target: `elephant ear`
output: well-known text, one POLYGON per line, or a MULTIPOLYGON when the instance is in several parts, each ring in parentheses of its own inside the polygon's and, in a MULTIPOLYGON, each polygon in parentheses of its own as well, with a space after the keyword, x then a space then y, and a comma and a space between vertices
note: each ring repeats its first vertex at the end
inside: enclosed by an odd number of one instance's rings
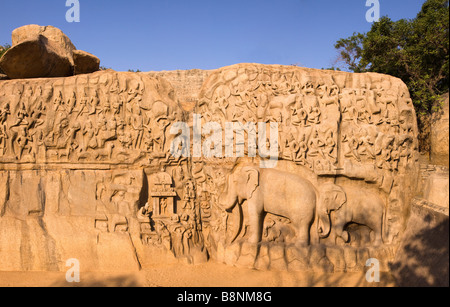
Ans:
POLYGON ((251 199, 253 195, 253 194, 259 185, 259 171, 254 168, 249 167, 245 167, 242 172, 246 179, 247 184, 246 189, 247 195, 247 199, 251 199))
POLYGON ((347 201, 347 197, 346 194, 341 187, 337 186, 334 186, 331 192, 332 192, 332 196, 333 198, 331 202, 335 205, 330 205, 330 210, 334 210, 336 211, 340 209, 347 201))

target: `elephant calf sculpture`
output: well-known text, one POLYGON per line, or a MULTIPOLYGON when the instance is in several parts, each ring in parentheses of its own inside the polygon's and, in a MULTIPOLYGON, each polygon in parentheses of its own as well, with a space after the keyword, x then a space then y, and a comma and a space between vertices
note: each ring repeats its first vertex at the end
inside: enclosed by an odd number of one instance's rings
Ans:
POLYGON ((313 185, 308 180, 296 175, 272 169, 262 169, 253 166, 239 167, 232 173, 228 177, 228 183, 226 189, 220 199, 220 205, 224 210, 229 211, 233 209, 237 204, 240 205, 246 200, 248 209, 250 236, 249 243, 259 243, 262 238, 264 215, 268 213, 288 218, 296 229, 297 244, 301 246, 309 245, 310 241, 310 228, 315 219, 316 205, 316 191, 313 185))
POLYGON ((346 192, 342 187, 331 183, 328 183, 321 186, 318 206, 317 207, 319 221, 318 226, 319 237, 324 238, 332 235, 332 239, 336 244, 336 238, 340 237, 346 242, 350 241, 349 235, 345 228, 349 223, 354 223, 367 226, 373 231, 375 236, 374 245, 377 246, 383 243, 382 234, 384 217, 385 205, 381 198, 375 194, 366 192, 363 193, 359 190, 346 192), (330 214, 334 210, 334 220, 331 224, 330 214))

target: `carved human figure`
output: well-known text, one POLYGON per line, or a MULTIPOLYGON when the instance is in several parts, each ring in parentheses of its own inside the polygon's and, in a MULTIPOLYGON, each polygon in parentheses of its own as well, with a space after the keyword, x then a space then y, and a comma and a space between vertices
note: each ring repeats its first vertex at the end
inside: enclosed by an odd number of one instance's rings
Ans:
POLYGON ((4 156, 3 155, 5 154, 7 146, 7 140, 9 137, 6 130, 6 126, 2 125, 0 125, 0 155, 4 156))
POLYGON ((20 127, 19 132, 15 140, 15 143, 17 147, 16 156, 17 160, 20 160, 22 157, 23 152, 25 148, 28 144, 30 142, 32 142, 32 138, 28 135, 26 126, 25 128, 24 126, 20 127))
POLYGON ((390 160, 391 162, 391 155, 393 147, 395 140, 395 136, 390 135, 386 135, 380 134, 377 139, 375 145, 375 152, 378 158, 377 161, 377 166, 381 169, 390 169, 391 167, 390 160))
POLYGON ((42 129, 36 129, 32 132, 30 132, 30 136, 32 137, 32 149, 31 153, 33 157, 34 160, 36 160, 37 156, 39 153, 39 148, 43 148, 44 150, 44 155, 46 151, 46 150, 44 133, 42 129))
POLYGON ((339 104, 339 88, 335 85, 328 86, 325 84, 320 84, 317 89, 316 91, 318 96, 319 102, 321 106, 326 107, 333 104, 338 106, 339 104))
POLYGON ((79 145, 76 140, 76 135, 79 130, 81 130, 81 125, 78 123, 72 123, 69 127, 65 132, 66 138, 60 138, 62 139, 60 140, 65 142, 65 147, 63 147, 63 143, 62 142, 60 146, 59 143, 57 149, 64 149, 63 151, 59 151, 59 157, 66 156, 69 160, 71 156, 71 153, 76 151, 79 147, 79 145))
POLYGON ((55 113, 60 112, 66 112, 65 106, 65 102, 61 91, 60 89, 55 95, 54 99, 53 100, 54 107, 53 108, 55 113))
POLYGON ((103 114, 102 114, 98 120, 97 137, 97 141, 99 148, 104 148, 106 142, 115 139, 117 135, 116 133, 117 123, 114 118, 109 121, 107 121, 103 114))
POLYGON ((364 129, 361 129, 359 133, 360 140, 359 144, 358 153, 360 155, 364 155, 373 160, 376 158, 375 153, 375 148, 374 150, 375 145, 376 135, 371 135, 368 130, 364 129))
POLYGON ((361 159, 359 151, 360 146, 361 142, 357 136, 352 132, 351 134, 344 134, 343 137, 342 142, 346 144, 346 146, 344 150, 344 156, 347 157, 353 157, 356 161, 361 162, 361 159))
POLYGON ((332 159, 333 163, 336 163, 337 157, 337 153, 335 153, 336 145, 336 143, 334 135, 334 130, 332 129, 328 129, 325 133, 325 153, 326 153, 328 157, 332 159))
POLYGON ((356 125, 357 123, 357 116, 355 91, 352 89, 343 89, 342 94, 339 95, 341 108, 342 118, 343 121, 353 121, 356 125))
POLYGON ((157 221, 156 222, 156 231, 159 236, 159 243, 164 245, 168 250, 171 250, 172 248, 172 241, 171 234, 164 222, 159 220, 157 221))
POLYGON ((144 133, 144 123, 141 110, 137 107, 135 107, 134 109, 133 107, 133 112, 129 123, 132 128, 132 132, 133 146, 136 149, 140 148, 141 146, 144 133))
POLYGON ((202 223, 209 222, 209 220, 211 217, 211 212, 210 199, 209 192, 205 191, 203 191, 200 196, 200 205, 201 213, 202 223))
POLYGON ((94 115, 95 114, 99 111, 103 111, 102 110, 100 106, 100 101, 99 97, 98 92, 97 90, 94 90, 94 94, 92 95, 91 96, 89 100, 89 110, 88 114, 90 115, 94 115))
POLYGON ((23 98, 26 98, 28 101, 34 94, 33 87, 30 85, 28 85, 25 89, 23 94, 23 98))
POLYGON ((160 214, 164 216, 165 215, 167 214, 167 208, 168 204, 167 203, 167 199, 165 198, 161 198, 160 201, 160 214))
POLYGON ((166 128, 171 124, 167 120, 162 118, 158 120, 156 124, 151 127, 153 127, 153 131, 154 141, 157 145, 156 150, 161 153, 164 152, 164 148, 166 139, 165 132, 166 134, 166 128))
POLYGON ((320 108, 316 107, 312 107, 309 109, 308 116, 308 122, 310 122, 312 124, 320 124, 321 120, 320 122, 321 113, 320 108))
POLYGON ((284 153, 284 157, 295 162, 299 161, 299 157, 298 159, 300 149, 301 149, 292 130, 291 129, 288 133, 288 137, 286 139, 286 144, 284 153))
POLYGON ((126 131, 125 127, 126 125, 123 119, 120 119, 118 123, 117 124, 117 138, 122 147, 121 151, 123 152, 121 153, 126 153, 128 148, 129 149, 130 149, 132 145, 132 140, 130 132, 126 131))
POLYGON ((258 121, 264 121, 265 119, 267 106, 269 105, 269 99, 266 93, 261 93, 254 99, 256 106, 256 116, 258 121))
POLYGON ((37 104, 31 111, 29 123, 28 125, 28 129, 35 128, 36 128, 44 124, 45 122, 44 118, 46 114, 46 108, 43 104, 42 100, 40 100, 37 104))
POLYGON ((308 146, 307 137, 306 133, 301 133, 300 139, 299 142, 299 150, 297 154, 297 160, 296 162, 301 165, 306 165, 308 164, 307 159, 307 155, 309 150, 308 146))
POLYGON ((83 129, 82 133, 84 136, 84 140, 83 145, 84 151, 86 151, 90 148, 95 150, 98 146, 96 136, 98 133, 97 129, 94 128, 93 123, 89 120, 88 120, 85 125, 83 129))
POLYGON ((188 180, 185 184, 184 189, 184 196, 183 200, 185 201, 184 209, 190 209, 194 208, 194 203, 196 196, 195 188, 193 183, 192 180, 188 180))
POLYGON ((109 101, 110 101, 111 108, 114 115, 116 115, 120 114, 123 107, 123 103, 119 96, 117 95, 110 95, 109 101))
POLYGON ((409 136, 398 137, 399 162, 400 161, 401 162, 403 167, 405 167, 409 163, 413 156, 412 154, 413 152, 412 148, 413 142, 412 138, 409 136))
POLYGON ((11 113, 10 110, 10 105, 8 101, 1 109, 0 107, 0 125, 3 125, 6 121, 8 117, 11 113))
POLYGON ((71 114, 73 111, 75 109, 77 100, 76 93, 77 92, 73 91, 71 96, 70 97, 67 102, 68 113, 71 114))
POLYGON ((85 90, 83 95, 80 100, 79 105, 77 112, 78 112, 76 118, 77 118, 89 112, 89 109, 88 104, 89 98, 85 90))
POLYGON ((22 125, 28 125, 29 123, 26 118, 29 117, 29 116, 28 112, 24 103, 22 103, 17 113, 16 120, 10 127, 11 128, 16 127, 22 125))
POLYGON ((318 99, 315 93, 315 89, 314 85, 312 81, 307 81, 305 85, 303 87, 303 94, 304 92, 303 100, 303 104, 307 110, 320 106, 318 104, 318 99))
POLYGON ((291 117, 292 121, 292 124, 296 126, 306 127, 309 126, 308 116, 308 112, 303 108, 300 106, 292 109, 291 117))
POLYGON ((319 134, 319 132, 316 128, 312 133, 308 143, 309 152, 309 156, 314 157, 319 156, 319 155, 324 159, 326 159, 325 152, 325 148, 326 144, 322 139, 319 134))

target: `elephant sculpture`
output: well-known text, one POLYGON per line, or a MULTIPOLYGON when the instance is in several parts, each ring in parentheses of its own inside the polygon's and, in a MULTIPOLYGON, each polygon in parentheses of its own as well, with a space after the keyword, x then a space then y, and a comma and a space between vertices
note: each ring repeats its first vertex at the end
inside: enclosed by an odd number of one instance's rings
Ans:
MULTIPOLYGON (((317 194, 315 188, 308 180, 296 175, 272 169, 261 169, 255 166, 247 166, 243 167, 237 167, 228 177, 226 189, 222 194, 220 198, 220 207, 227 211, 231 211, 237 205, 242 205, 244 201, 247 201, 250 234, 249 243, 258 243, 262 240, 263 225, 265 214, 268 213, 288 218, 296 229, 297 245, 302 246, 309 245, 310 241, 310 229, 315 219, 316 207, 316 198, 317 194)), ((239 229, 242 229, 242 220, 239 229)), ((240 232, 233 239, 234 241, 240 232)))
POLYGON ((345 228, 349 223, 354 223, 367 226, 374 232, 374 245, 377 246, 383 243, 382 232, 383 228, 385 205, 381 198, 375 194, 368 192, 363 193, 359 190, 345 190, 341 187, 332 183, 328 183, 321 186, 319 199, 317 207, 318 227, 319 237, 322 238, 330 237, 336 244, 337 237, 341 237, 345 242, 349 242, 349 235, 345 228), (331 212, 334 211, 334 220, 331 224, 331 212))

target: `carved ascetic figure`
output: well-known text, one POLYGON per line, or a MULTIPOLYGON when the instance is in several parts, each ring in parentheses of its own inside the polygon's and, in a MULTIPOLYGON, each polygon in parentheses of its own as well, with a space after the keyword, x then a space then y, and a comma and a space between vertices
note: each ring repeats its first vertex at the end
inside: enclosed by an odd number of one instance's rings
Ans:
POLYGON ((238 167, 228 178, 228 183, 224 192, 220 197, 221 207, 226 210, 231 210, 237 205, 242 205, 243 201, 247 201, 250 230, 250 243, 257 243, 261 241, 263 228, 263 221, 266 213, 270 213, 282 216, 290 219, 297 231, 297 245, 308 245, 310 242, 310 229, 315 217, 316 207, 316 192, 314 186, 306 179, 296 175, 272 169, 262 169, 252 166, 238 167))
POLYGON ((319 200, 317 207, 318 225, 318 230, 320 237, 325 238, 330 235, 335 244, 337 236, 341 238, 348 243, 350 239, 349 234, 345 229, 349 223, 354 223, 367 226, 374 232, 374 240, 373 245, 377 246, 383 243, 382 235, 384 218, 385 206, 380 197, 370 192, 362 192, 358 190, 350 189, 345 189, 332 183, 328 183, 321 186, 319 200), (334 220, 330 221, 330 215, 333 213, 334 220))

